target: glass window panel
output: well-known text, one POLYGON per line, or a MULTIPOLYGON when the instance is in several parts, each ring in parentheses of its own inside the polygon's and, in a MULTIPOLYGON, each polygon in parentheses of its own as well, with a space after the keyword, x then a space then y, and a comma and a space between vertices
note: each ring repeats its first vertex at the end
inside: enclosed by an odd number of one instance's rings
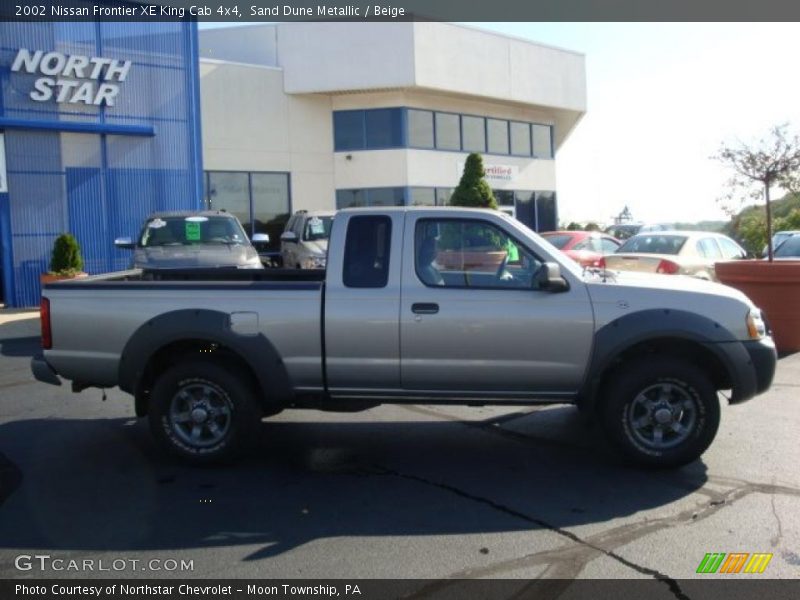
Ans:
POLYGON ((395 188, 373 188, 368 190, 367 198, 369 206, 402 206, 404 203, 404 188, 399 187, 395 188))
POLYGON ((402 111, 398 109, 365 110, 366 138, 366 148, 384 148, 401 147, 403 142, 402 137, 402 111))
POLYGON ((434 142, 433 112, 410 109, 407 111, 408 125, 408 143, 410 147, 425 148, 434 148, 434 142))
POLYGON ((436 196, 434 188, 430 187, 412 187, 409 191, 410 195, 409 200, 409 205, 420 206, 432 206, 436 204, 436 196))
POLYGON ((247 233, 251 235, 250 204, 248 173, 240 172, 217 172, 213 171, 208 173, 208 198, 209 208, 213 210, 224 210, 235 215, 241 222, 247 233))
POLYGON ((486 152, 485 119, 481 117, 463 116, 462 121, 463 150, 473 152, 486 152))
POLYGON ((364 118, 364 111, 340 111, 334 113, 334 141, 335 151, 363 149, 365 145, 364 118))
POLYGON ((487 119, 486 124, 488 137, 487 142, 487 152, 497 154, 509 154, 509 121, 493 119, 487 119))
POLYGON ((436 148, 443 150, 461 150, 461 140, 459 124, 459 115, 444 113, 435 113, 436 148))
POLYGON ((258 252, 280 252, 280 237, 290 216, 289 179, 289 175, 285 173, 252 173, 251 179, 253 206, 253 233, 264 233, 270 236, 270 243, 257 245, 258 252))
POLYGON ((336 190, 336 205, 337 209, 341 209, 353 207, 361 207, 366 206, 366 195, 364 190, 336 190))
POLYGON ((531 156, 531 129, 529 123, 511 122, 510 125, 511 147, 511 154, 523 156, 531 156))
POLYGON ((389 259, 391 236, 391 220, 385 216, 355 216, 350 219, 347 229, 344 258, 343 281, 345 286, 353 288, 378 288, 385 287, 388 281, 389 259))
POLYGON ((487 222, 472 220, 424 219, 418 221, 415 230, 415 268, 418 277, 423 284, 432 287, 461 287, 491 289, 532 289, 533 275, 542 263, 499 228, 487 222))
POLYGON ((436 206, 447 206, 454 191, 454 188, 436 188, 436 206))
POLYGON ((514 194, 515 196, 516 218, 525 225, 534 231, 540 231, 537 227, 537 222, 535 196, 534 192, 530 191, 517 191, 514 194))
POLYGON ((505 206, 514 206, 514 192, 507 190, 493 190, 493 193, 497 201, 498 205, 505 206))
POLYGON ((537 231, 541 232, 557 230, 557 210, 555 192, 536 192, 536 199, 537 231))
POLYGON ((533 140, 533 144, 534 156, 538 158, 552 158, 552 127, 545 125, 532 124, 533 140))

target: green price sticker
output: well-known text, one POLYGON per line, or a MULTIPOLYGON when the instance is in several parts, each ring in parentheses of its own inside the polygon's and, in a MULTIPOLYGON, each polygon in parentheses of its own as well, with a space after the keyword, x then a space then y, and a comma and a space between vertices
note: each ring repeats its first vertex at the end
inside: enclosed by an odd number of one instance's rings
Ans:
POLYGON ((185 221, 185 236, 187 241, 199 241, 201 238, 201 228, 199 222, 185 221))

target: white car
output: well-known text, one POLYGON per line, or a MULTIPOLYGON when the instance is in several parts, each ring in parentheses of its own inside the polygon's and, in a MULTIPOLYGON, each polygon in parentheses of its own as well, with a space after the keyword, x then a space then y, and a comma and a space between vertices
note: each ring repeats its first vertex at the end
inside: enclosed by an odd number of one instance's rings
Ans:
POLYGON ((281 256, 283 266, 287 268, 308 269, 325 269, 328 243, 334 215, 334 211, 308 211, 302 210, 295 213, 288 221, 281 238, 281 256))

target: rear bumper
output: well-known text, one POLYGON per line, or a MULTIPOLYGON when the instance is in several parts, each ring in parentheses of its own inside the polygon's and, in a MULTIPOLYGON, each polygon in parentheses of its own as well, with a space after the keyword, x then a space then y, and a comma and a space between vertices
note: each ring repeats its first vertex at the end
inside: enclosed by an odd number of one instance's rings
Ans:
POLYGON ((771 386, 777 363, 777 354, 774 343, 771 337, 766 337, 760 340, 744 341, 736 344, 741 350, 731 352, 733 344, 724 344, 720 346, 727 346, 729 358, 735 354, 735 358, 731 362, 734 385, 730 403, 734 404, 746 401, 766 391, 771 386))
POLYGON ((61 381, 54 369, 47 363, 44 357, 40 354, 31 358, 31 370, 36 380, 53 385, 61 385, 61 381))

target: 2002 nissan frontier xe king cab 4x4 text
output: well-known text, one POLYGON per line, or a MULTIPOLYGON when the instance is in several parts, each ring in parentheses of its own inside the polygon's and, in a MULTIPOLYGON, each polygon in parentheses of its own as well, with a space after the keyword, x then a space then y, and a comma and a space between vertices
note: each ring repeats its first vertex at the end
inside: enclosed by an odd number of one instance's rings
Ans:
POLYGON ((117 386, 135 397, 136 415, 148 417, 154 435, 162 446, 193 463, 230 458, 251 440, 262 417, 288 408, 359 409, 387 403, 534 405, 540 403, 572 403, 601 422, 613 445, 639 464, 662 467, 682 465, 699 457, 712 442, 720 420, 719 390, 730 390, 730 403, 746 401, 770 387, 776 364, 775 348, 760 312, 745 296, 729 287, 689 278, 584 271, 521 223, 499 212, 473 209, 400 207, 344 210, 336 214, 331 234, 326 271, 129 271, 46 285, 42 297, 43 354, 32 359, 36 379, 58 385, 63 377, 72 381, 73 390, 117 386))

